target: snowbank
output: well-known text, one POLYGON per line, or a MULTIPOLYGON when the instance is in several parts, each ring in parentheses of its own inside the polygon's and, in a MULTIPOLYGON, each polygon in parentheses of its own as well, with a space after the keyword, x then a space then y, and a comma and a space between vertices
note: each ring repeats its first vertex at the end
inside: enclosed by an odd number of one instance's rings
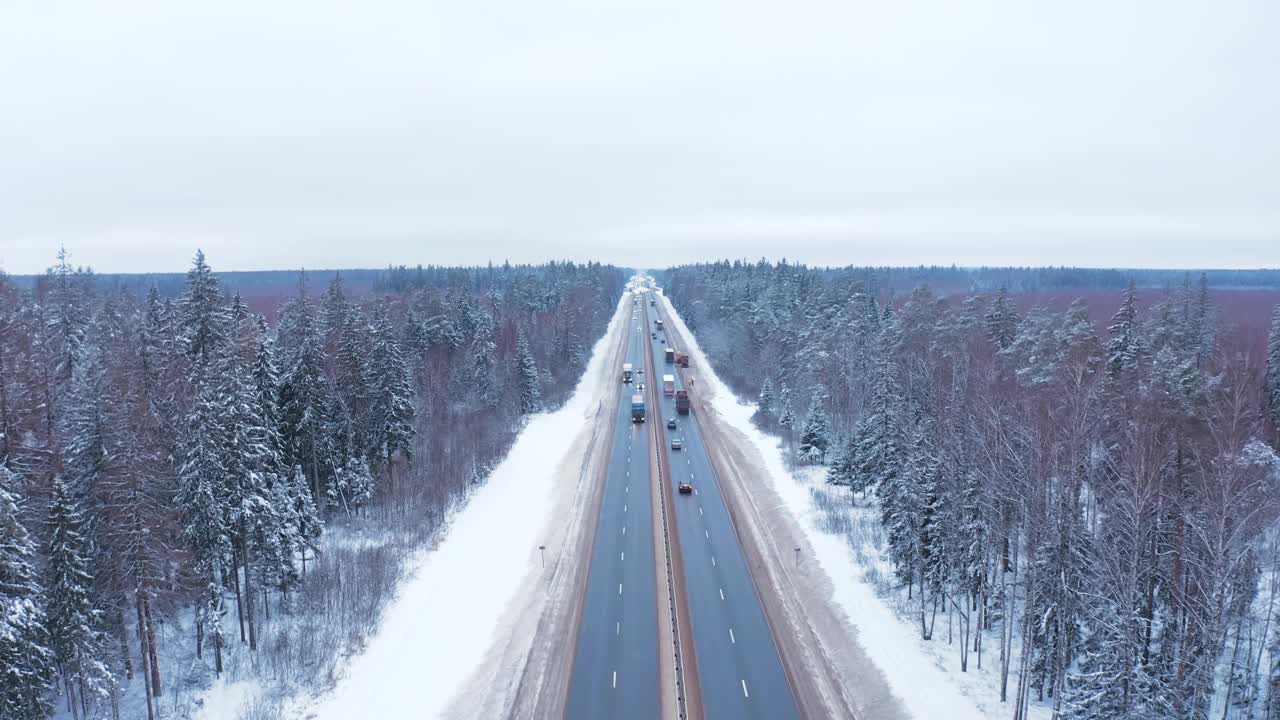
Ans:
POLYGON ((572 440, 593 415, 600 401, 601 385, 590 381, 602 373, 606 344, 628 317, 622 306, 631 296, 624 295, 604 336, 596 344, 590 362, 571 399, 558 411, 532 416, 505 459, 454 518, 446 535, 437 548, 421 551, 411 562, 412 570, 364 654, 352 660, 336 688, 307 716, 327 720, 367 717, 438 718, 491 646, 504 612, 527 575, 541 563, 538 546, 552 515, 557 469, 572 440))
POLYGON ((787 471, 779 439, 762 432, 750 421, 756 406, 740 401, 715 374, 695 338, 664 296, 669 320, 690 345, 687 349, 699 371, 697 386, 719 416, 756 446, 766 465, 765 469, 774 489, 802 528, 814 552, 815 558, 834 586, 833 600, 842 608, 849 623, 857 628, 858 637, 868 657, 881 669, 894 692, 911 715, 919 719, 984 720, 1001 714, 997 696, 988 697, 987 687, 959 687, 956 679, 912 626, 898 618, 887 602, 878 597, 873 586, 862 579, 863 574, 843 537, 821 531, 815 523, 819 517, 804 483, 787 471))

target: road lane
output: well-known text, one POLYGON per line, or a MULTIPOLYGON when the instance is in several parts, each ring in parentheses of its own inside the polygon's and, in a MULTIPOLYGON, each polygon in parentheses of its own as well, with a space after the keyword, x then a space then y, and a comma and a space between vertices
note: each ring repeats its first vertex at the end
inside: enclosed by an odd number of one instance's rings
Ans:
MULTIPOLYGON (((676 496, 675 514, 680 533, 686 596, 692 620, 691 628, 703 708, 707 718, 752 718, 782 720, 799 717, 797 708, 735 532, 693 414, 676 414, 674 397, 659 393, 658 406, 650 409, 651 421, 664 423, 662 435, 669 457, 672 484, 689 480, 696 489, 695 494, 676 496), (669 441, 672 436, 683 438, 683 450, 671 450, 669 441), (665 429, 668 418, 676 418, 676 430, 665 429)), ((651 344, 657 375, 675 374, 675 389, 687 389, 674 365, 664 363, 665 333, 655 329, 656 309, 644 302, 645 327, 658 336, 651 344)), ((661 377, 650 378, 661 387, 661 377)))
MULTIPOLYGON (((622 395, 614 422, 614 436, 595 534, 582 619, 577 640, 566 715, 570 720, 608 718, 651 720, 660 716, 657 607, 649 485, 651 455, 646 424, 631 421, 631 397, 640 383, 649 383, 644 374, 637 374, 633 383, 624 384, 618 367, 618 392, 622 395)), ((644 312, 638 308, 633 313, 624 357, 637 368, 644 368, 644 312)))

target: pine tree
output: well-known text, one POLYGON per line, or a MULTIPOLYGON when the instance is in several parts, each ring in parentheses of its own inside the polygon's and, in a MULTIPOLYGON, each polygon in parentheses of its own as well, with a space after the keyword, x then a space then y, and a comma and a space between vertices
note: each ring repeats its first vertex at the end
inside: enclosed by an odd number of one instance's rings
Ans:
POLYGON ((181 331, 186 345, 188 356, 197 362, 208 363, 228 340, 228 315, 223 303, 219 281, 208 264, 202 251, 197 251, 193 266, 187 273, 186 289, 181 305, 181 331))
POLYGON ((789 387, 783 382, 779 395, 779 405, 778 422, 785 431, 790 431, 795 422, 794 414, 791 401, 791 395, 789 387))
POLYGON ((773 392, 773 387, 770 380, 767 376, 763 381, 758 398, 758 403, 757 405, 758 411, 764 415, 769 415, 773 408, 774 397, 773 392))
POLYGON ((210 641, 215 651, 215 670, 222 673, 224 561, 232 552, 228 516, 226 478, 229 472, 224 454, 229 443, 223 418, 227 408, 214 379, 206 371, 196 378, 193 406, 188 422, 183 463, 179 471, 177 499, 184 516, 182 536, 193 557, 192 571, 200 586, 196 595, 197 649, 203 648, 210 641))
POLYGON ((88 571, 87 545, 81 531, 83 526, 82 514, 62 477, 54 477, 48 518, 49 546, 47 569, 47 626, 55 661, 62 678, 69 705, 87 715, 89 706, 107 698, 111 681, 109 671, 100 658, 103 646, 101 613, 94 607, 91 590, 93 580, 88 571))
POLYGON ((369 420, 371 447, 370 460, 375 467, 385 468, 389 492, 394 492, 394 457, 398 454, 409 460, 412 456, 412 444, 414 436, 415 399, 411 374, 401 349, 396 342, 394 329, 385 311, 379 310, 374 320, 370 369, 372 393, 370 399, 369 420))
POLYGON ((352 454, 337 473, 334 483, 330 486, 328 500, 331 507, 340 508, 350 517, 369 502, 374 492, 374 482, 366 460, 363 456, 352 454))
POLYGON ((350 428, 351 440, 356 452, 364 454, 372 452, 378 439, 371 416, 371 405, 376 388, 372 366, 372 341, 370 329, 363 312, 357 307, 351 306, 344 311, 345 323, 338 332, 337 347, 334 356, 333 386, 345 412, 350 428))
POLYGON ((1137 314, 1137 295, 1135 282, 1131 280, 1123 294, 1122 303, 1108 327, 1109 337, 1105 345, 1107 373, 1113 380, 1119 378, 1121 374, 1134 368, 1139 361, 1141 350, 1137 314))
POLYGON ((304 472, 301 466, 295 466, 293 472, 288 475, 283 496, 287 497, 290 510, 286 526, 287 534, 281 538, 284 544, 299 553, 304 574, 307 550, 316 551, 317 543, 323 532, 324 524, 318 512, 304 472))
POLYGON ((53 680, 55 660, 46 629, 47 619, 44 600, 34 567, 35 547, 20 519, 20 511, 11 489, 17 485, 17 480, 4 465, 0 465, 0 716, 8 720, 37 720, 47 717, 51 710, 46 698, 46 692, 53 680))
POLYGON ((323 369, 324 358, 319 336, 305 306, 297 314, 293 331, 297 345, 292 364, 280 385, 280 430, 284 459, 287 464, 301 466, 309 479, 314 502, 327 497, 327 487, 342 462, 342 452, 346 445, 346 419, 323 369))
POLYGON ((830 443, 830 425, 819 399, 815 399, 805 421, 800 439, 799 448, 800 457, 804 462, 819 464, 824 462, 830 443))
POLYGON ((1016 336, 1019 319, 1016 309, 1008 297, 1007 287, 1001 286, 990 310, 985 317, 988 336, 994 346, 999 350, 1004 350, 1012 344, 1016 336))
POLYGON ((1280 437, 1280 304, 1273 311, 1271 327, 1268 339, 1266 369, 1264 379, 1264 401, 1266 414, 1276 432, 1280 437))
POLYGON ((829 468, 826 477, 826 483, 841 487, 852 487, 854 483, 855 471, 858 462, 857 455, 858 444, 856 435, 851 435, 845 439, 836 458, 829 468))
POLYGON ((527 338, 524 333, 520 332, 517 338, 517 351, 516 355, 517 373, 520 396, 520 414, 531 414, 537 412, 541 409, 541 394, 539 373, 527 338))

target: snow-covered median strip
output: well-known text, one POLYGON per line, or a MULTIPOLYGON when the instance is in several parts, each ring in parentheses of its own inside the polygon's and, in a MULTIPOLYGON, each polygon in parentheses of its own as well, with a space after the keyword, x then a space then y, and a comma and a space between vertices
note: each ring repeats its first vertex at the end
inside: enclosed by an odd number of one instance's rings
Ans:
POLYGON ((857 637, 868 657, 878 666, 907 711, 916 719, 982 720, 999 715, 999 707, 967 695, 910 626, 898 618, 888 604, 877 595, 873 586, 862 579, 863 575, 844 538, 820 530, 816 523, 819 516, 804 483, 787 470, 779 440, 760 431, 751 420, 756 406, 741 402, 719 379, 691 333, 664 296, 668 319, 691 346, 686 348, 698 369, 697 389, 730 427, 744 435, 757 449, 766 464, 765 470, 773 488, 802 528, 817 561, 833 585, 833 600, 841 607, 849 623, 857 629, 857 637))
POLYGON ((528 575, 540 568, 540 550, 556 495, 557 470, 585 424, 593 420, 606 385, 596 382, 606 358, 602 349, 626 317, 620 305, 607 331, 594 348, 592 358, 571 399, 558 411, 532 416, 506 457, 454 518, 445 537, 436 548, 421 551, 411 562, 412 570, 364 654, 354 658, 336 688, 307 716, 325 720, 356 718, 436 718, 442 714, 493 643, 505 611, 528 575))

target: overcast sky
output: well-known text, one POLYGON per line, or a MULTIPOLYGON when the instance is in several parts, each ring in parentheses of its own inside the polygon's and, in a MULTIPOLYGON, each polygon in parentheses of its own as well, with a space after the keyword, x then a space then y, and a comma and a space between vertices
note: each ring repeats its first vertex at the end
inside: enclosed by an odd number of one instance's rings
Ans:
POLYGON ((892 0, 648 0, 453 0, 302 2, 132 0, 0 4, 0 269, 36 273, 51 264, 58 243, 101 272, 182 270, 200 246, 218 270, 592 258, 645 268, 718 257, 786 257, 819 264, 992 263, 1194 267, 1280 267, 1280 3, 1275 0, 892 0))

